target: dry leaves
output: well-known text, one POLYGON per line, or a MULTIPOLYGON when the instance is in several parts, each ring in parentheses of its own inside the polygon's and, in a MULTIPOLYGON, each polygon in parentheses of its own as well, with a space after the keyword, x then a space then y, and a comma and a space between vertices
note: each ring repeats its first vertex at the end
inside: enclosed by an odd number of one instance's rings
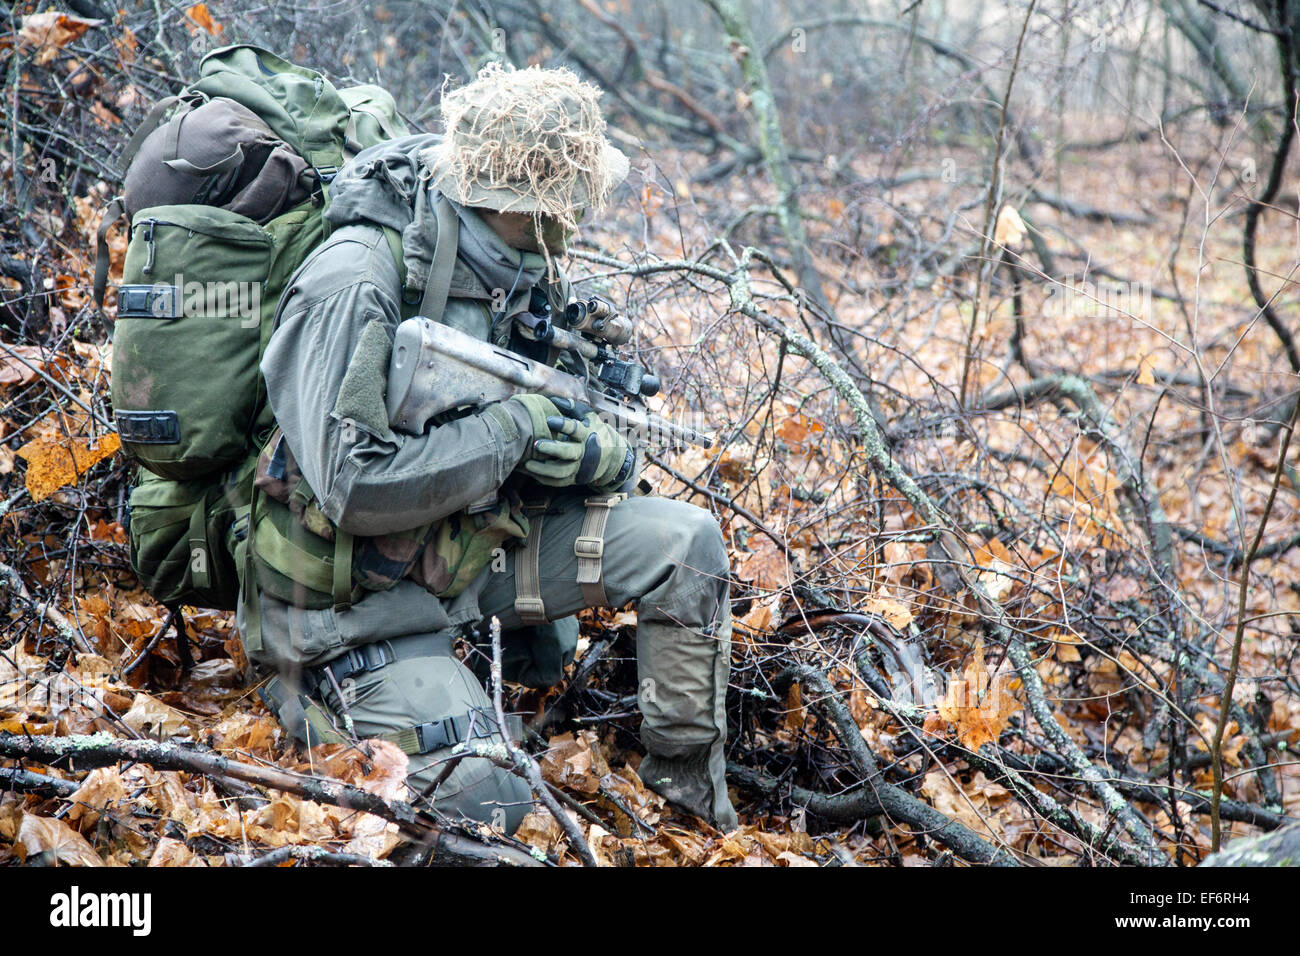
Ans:
POLYGON ((982 638, 978 639, 961 677, 954 676, 950 682, 945 696, 938 704, 938 716, 956 727, 961 743, 976 752, 983 744, 996 741, 1012 716, 1020 710, 1022 705, 1011 693, 1013 687, 1019 686, 1019 679, 1012 674, 1001 670, 991 676, 985 664, 982 638))
POLYGON ((5 346, 0 356, 0 389, 28 384, 37 377, 37 371, 45 367, 41 349, 35 346, 5 346))
POLYGON ((108 433, 96 439, 73 438, 56 441, 44 438, 34 439, 18 449, 17 455, 27 461, 26 487, 34 503, 42 501, 63 486, 73 483, 96 463, 116 453, 120 447, 120 437, 114 433, 108 433))
POLYGON ((224 26, 213 19, 206 3, 198 3, 186 9, 186 15, 195 26, 190 28, 196 32, 196 28, 200 28, 215 36, 224 31, 224 26))
POLYGON ((74 830, 62 820, 50 817, 41 817, 28 813, 23 815, 21 825, 15 840, 15 848, 20 848, 25 859, 41 853, 48 853, 59 863, 75 866, 102 867, 105 863, 81 834, 74 830))
POLYGON ((61 49, 81 36, 92 27, 102 25, 104 20, 85 18, 55 11, 48 11, 23 16, 18 35, 22 46, 33 48, 32 63, 42 67, 52 61, 61 49))
POLYGON ((137 693, 129 710, 122 717, 122 722, 136 731, 156 739, 165 739, 175 736, 192 736, 193 732, 188 716, 145 693, 137 693))

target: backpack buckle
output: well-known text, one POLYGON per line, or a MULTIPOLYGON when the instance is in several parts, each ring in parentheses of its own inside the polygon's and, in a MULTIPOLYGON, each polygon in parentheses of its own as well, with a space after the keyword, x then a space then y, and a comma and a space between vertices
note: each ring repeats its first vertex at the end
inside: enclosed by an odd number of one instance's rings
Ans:
POLYGON ((117 314, 119 318, 148 318, 169 319, 182 317, 180 290, 176 286, 161 283, 149 284, 124 284, 118 287, 118 299, 117 314))

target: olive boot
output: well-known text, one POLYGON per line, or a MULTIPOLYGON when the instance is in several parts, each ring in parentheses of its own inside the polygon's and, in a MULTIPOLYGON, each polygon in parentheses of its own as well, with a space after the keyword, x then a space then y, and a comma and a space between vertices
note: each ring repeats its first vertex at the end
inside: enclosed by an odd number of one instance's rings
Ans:
POLYGON ((640 733, 647 752, 638 772, 643 782, 662 797, 726 832, 739 824, 727 792, 725 774, 726 717, 725 702, 730 664, 731 615, 728 601, 723 600, 714 625, 702 630, 656 621, 640 621, 638 625, 639 704, 644 718, 640 733))

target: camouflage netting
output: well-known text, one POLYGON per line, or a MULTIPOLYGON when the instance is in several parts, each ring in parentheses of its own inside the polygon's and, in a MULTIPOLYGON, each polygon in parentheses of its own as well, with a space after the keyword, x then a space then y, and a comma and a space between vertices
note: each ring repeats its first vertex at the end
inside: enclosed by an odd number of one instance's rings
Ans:
POLYGON ((566 69, 514 69, 492 62, 470 83, 457 90, 444 90, 441 107, 447 138, 425 155, 438 185, 448 196, 468 205, 555 218, 568 229, 576 229, 579 210, 589 205, 597 212, 606 205, 611 191, 627 173, 627 158, 605 140, 606 125, 598 104, 601 91, 566 69))

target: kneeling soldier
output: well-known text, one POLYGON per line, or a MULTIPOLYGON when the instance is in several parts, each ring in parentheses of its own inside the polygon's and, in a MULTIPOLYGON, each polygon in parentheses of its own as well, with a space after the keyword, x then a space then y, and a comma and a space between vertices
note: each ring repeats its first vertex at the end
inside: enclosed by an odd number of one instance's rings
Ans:
POLYGON ((385 410, 385 386, 394 328, 416 313, 549 363, 560 357, 520 337, 512 317, 545 303, 563 317, 571 287, 556 265, 586 207, 601 208, 629 168, 626 157, 606 141, 597 90, 564 70, 493 68, 442 99, 446 136, 408 136, 364 151, 333 181, 327 215, 334 231, 305 262, 284 294, 261 368, 278 427, 260 456, 241 623, 249 655, 279 673, 269 694, 286 726, 307 744, 356 736, 390 738, 411 756, 409 785, 443 812, 515 829, 532 804, 524 782, 484 759, 466 758, 442 779, 451 750, 464 741, 501 739, 484 687, 454 653, 455 637, 494 615, 514 639, 511 657, 534 661, 532 678, 558 681, 563 660, 542 653, 559 638, 576 639, 576 611, 637 601, 643 781, 669 800, 727 830, 737 823, 724 782, 725 706, 731 635, 727 555, 718 525, 709 513, 688 503, 633 494, 637 457, 616 430, 543 395, 524 395, 440 420, 417 436, 392 431, 385 410))

